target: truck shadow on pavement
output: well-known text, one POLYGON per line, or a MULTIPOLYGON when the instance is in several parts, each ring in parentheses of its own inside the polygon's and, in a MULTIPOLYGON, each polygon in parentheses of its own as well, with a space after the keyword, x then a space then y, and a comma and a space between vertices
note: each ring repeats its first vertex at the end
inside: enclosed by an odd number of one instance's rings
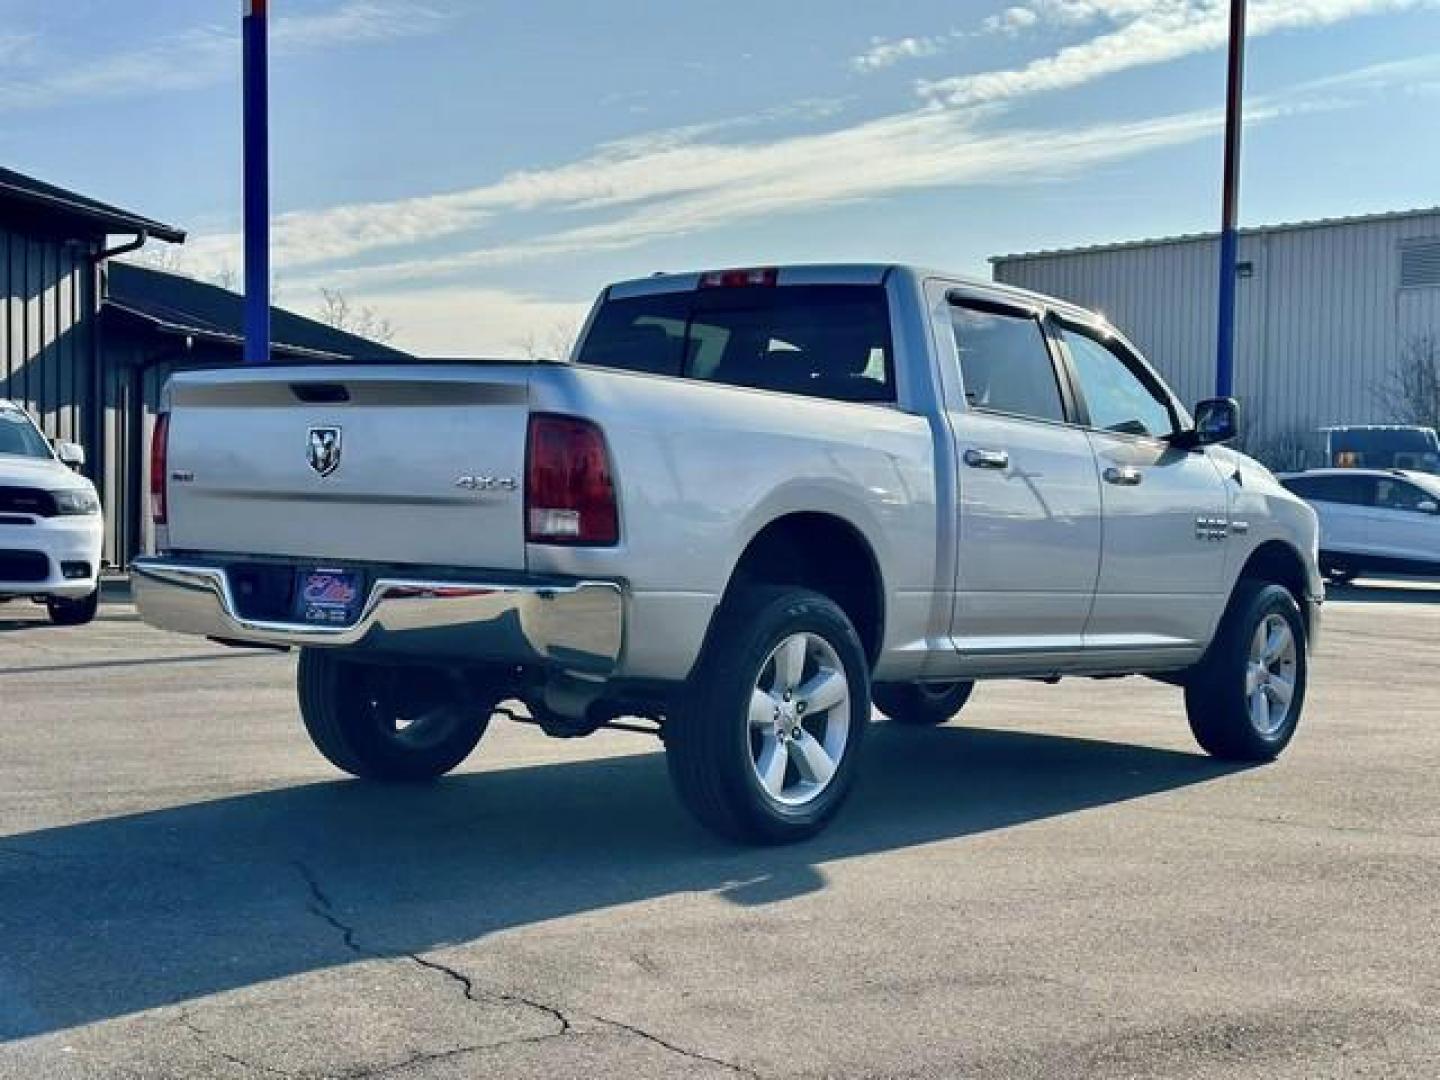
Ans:
MULTIPOLYGON (((1235 770, 1200 755, 1052 735, 955 727, 916 731, 881 724, 870 729, 863 775, 850 805, 828 832, 808 844, 757 851, 726 846, 692 824, 673 799, 661 754, 463 774, 423 788, 389 788, 346 780, 268 791, 0 838, 0 1041, 41 1034, 380 955, 401 956, 479 939, 500 930, 685 891, 717 891, 734 903, 762 906, 825 887, 823 865, 829 861, 982 833, 1206 782, 1235 770)), ((963 847, 944 852, 962 874, 963 847)))

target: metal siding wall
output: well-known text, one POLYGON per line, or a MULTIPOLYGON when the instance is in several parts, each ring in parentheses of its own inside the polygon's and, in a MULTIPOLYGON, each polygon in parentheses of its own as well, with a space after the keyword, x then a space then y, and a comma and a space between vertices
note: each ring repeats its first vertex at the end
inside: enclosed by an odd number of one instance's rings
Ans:
MULTIPOLYGON (((1237 296, 1237 390, 1243 397, 1251 435, 1261 440, 1332 423, 1393 422, 1376 393, 1409 339, 1426 334, 1440 335, 1440 287, 1398 289, 1399 245, 1403 240, 1440 237, 1439 213, 1243 234, 1239 258, 1254 265, 1254 275, 1240 281, 1237 296)), ((1217 240, 1203 238, 1107 250, 1048 254, 1001 261, 995 265, 995 279, 1064 298, 1103 312, 1144 351, 1183 399, 1191 402, 1213 392, 1218 251, 1217 240)))
POLYGON ((77 440, 84 434, 84 415, 88 397, 85 380, 90 370, 89 348, 92 314, 85 298, 93 296, 93 288, 86 278, 94 272, 85 251, 62 240, 33 236, 11 229, 0 229, 0 285, 3 289, 4 311, 0 314, 0 394, 28 408, 51 438, 77 440))
POLYGON ((101 495, 107 514, 107 532, 106 543, 107 559, 120 565, 127 561, 127 547, 125 539, 129 514, 132 510, 127 499, 127 470, 133 467, 126 440, 127 422, 125 385, 126 377, 125 354, 108 343, 102 367, 103 441, 106 450, 107 462, 101 495))
MULTIPOLYGON (((94 478, 105 502, 110 479, 107 463, 113 459, 108 441, 94 430, 97 414, 93 385, 99 303, 96 271, 87 244, 28 233, 13 227, 0 227, 0 397, 10 398, 31 412, 48 437, 83 443, 89 459, 86 472, 94 478)), ((114 560, 117 549, 107 540, 105 558, 114 560)))

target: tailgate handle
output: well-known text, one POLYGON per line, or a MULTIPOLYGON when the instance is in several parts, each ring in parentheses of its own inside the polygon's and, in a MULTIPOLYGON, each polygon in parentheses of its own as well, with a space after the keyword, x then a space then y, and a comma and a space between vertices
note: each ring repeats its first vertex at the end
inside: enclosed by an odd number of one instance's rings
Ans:
POLYGON ((329 383, 292 383, 289 388, 299 401, 308 404, 332 404, 348 402, 351 394, 343 384, 329 383))

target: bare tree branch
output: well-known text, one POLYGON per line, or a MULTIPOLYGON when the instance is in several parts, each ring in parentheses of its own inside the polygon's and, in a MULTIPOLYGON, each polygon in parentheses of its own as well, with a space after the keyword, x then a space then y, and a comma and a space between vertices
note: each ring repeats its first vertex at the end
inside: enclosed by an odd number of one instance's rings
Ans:
POLYGON ((516 344, 526 358, 531 360, 544 359, 568 359, 578 336, 578 325, 572 320, 558 320, 542 333, 538 333, 533 329, 517 340, 516 344))
POLYGON ((316 315, 317 320, 336 329, 381 343, 389 343, 395 336, 396 330, 391 321, 369 305, 355 306, 340 290, 321 287, 321 303, 316 315))
POLYGON ((1395 416, 1396 422, 1440 429, 1440 335, 1422 334, 1410 339, 1404 347, 1396 364, 1374 391, 1377 401, 1395 416))

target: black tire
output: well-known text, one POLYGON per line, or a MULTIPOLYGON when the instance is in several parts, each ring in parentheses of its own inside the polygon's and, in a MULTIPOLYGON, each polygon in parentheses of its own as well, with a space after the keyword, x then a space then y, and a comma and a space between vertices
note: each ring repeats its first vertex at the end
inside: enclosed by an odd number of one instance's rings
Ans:
MULTIPOLYGON (((1197 741, 1211 756, 1232 761, 1266 761, 1275 759, 1293 739, 1303 708, 1308 675, 1307 644, 1304 620, 1293 595, 1282 586, 1243 578, 1236 587, 1217 635, 1204 660, 1186 684, 1185 699, 1190 726, 1197 741), (1262 622, 1273 617, 1283 620, 1292 636, 1294 650, 1287 680, 1291 688, 1287 710, 1279 721, 1261 709, 1263 724, 1255 719, 1249 687, 1252 646, 1262 622)), ((1273 703, 1270 690, 1260 695, 1273 703)))
POLYGON ((60 626, 75 626, 87 624, 93 621, 97 616, 100 596, 98 586, 91 594, 79 600, 75 600, 58 597, 46 597, 46 606, 49 617, 53 624, 60 626))
MULTIPOLYGON (((818 833, 838 812, 852 786, 871 706, 868 664, 858 635, 843 611, 827 597, 805 589, 746 588, 723 607, 681 703, 666 716, 663 729, 670 775, 681 801, 700 822, 723 837, 741 842, 775 844, 797 841, 818 833), (799 634, 812 635, 815 650, 828 647, 842 674, 849 702, 794 719, 799 738, 781 734, 778 713, 775 729, 751 727, 752 697, 763 678, 779 678, 779 669, 769 661, 782 642, 799 634), (828 782, 801 804, 791 805, 769 794, 757 773, 757 749, 765 739, 779 739, 780 788, 791 779, 798 788, 806 781, 795 763, 804 739, 830 740, 829 724, 844 722, 844 743, 828 782)), ((807 650, 802 669, 814 678, 816 660, 807 650)))
POLYGON ((907 726, 936 726, 946 722, 960 712, 969 700, 975 685, 973 681, 942 683, 877 684, 872 691, 876 707, 891 721, 907 726))
POLYGON ((364 779, 399 782, 416 782, 436 779, 458 766, 473 750, 483 734, 500 695, 486 696, 449 671, 421 666, 367 664, 348 661, 327 650, 302 649, 298 668, 297 687, 302 720, 317 750, 339 769, 364 779))

